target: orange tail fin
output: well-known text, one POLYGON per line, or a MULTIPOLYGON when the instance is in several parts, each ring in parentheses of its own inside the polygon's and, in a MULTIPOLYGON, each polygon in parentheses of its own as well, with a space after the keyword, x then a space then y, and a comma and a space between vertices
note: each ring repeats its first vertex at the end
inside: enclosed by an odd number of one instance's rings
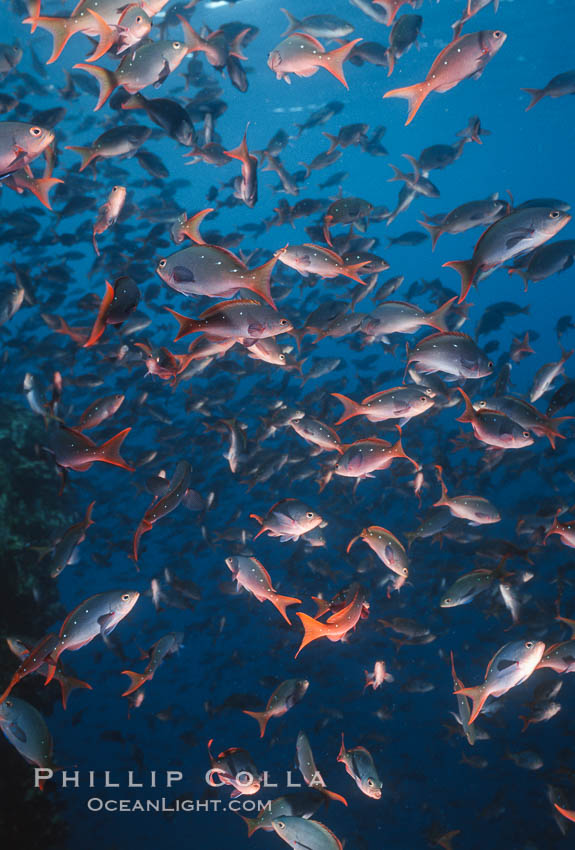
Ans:
POLYGON ((97 150, 90 147, 80 146, 66 146, 65 149, 73 150, 81 156, 81 165, 79 171, 82 172, 99 154, 97 150))
POLYGON ((324 53, 319 56, 319 63, 324 69, 328 71, 348 89, 349 87, 345 78, 343 68, 343 63, 348 57, 354 46, 363 39, 359 38, 351 41, 341 47, 329 52, 324 53))
POLYGON ((484 686, 485 685, 475 686, 476 687, 462 688, 453 692, 456 694, 461 694, 466 696, 472 700, 472 711, 468 723, 471 726, 481 711, 489 695, 484 686))
POLYGON ((258 712, 246 710, 243 710, 243 714, 244 713, 256 719, 259 725, 260 729, 260 738, 264 737, 266 727, 271 715, 266 711, 262 712, 258 712))
POLYGON ((454 269, 461 277, 461 293, 458 300, 458 303, 463 302, 467 296, 470 288, 474 281, 476 270, 474 267, 473 261, 471 258, 470 260, 450 261, 443 264, 443 267, 449 267, 454 269))
POLYGON ((348 805, 346 798, 339 794, 322 787, 317 788, 325 795, 328 800, 332 800, 340 802, 347 807, 348 805))
POLYGON ((32 32, 38 27, 47 30, 53 36, 53 47, 52 54, 46 62, 46 64, 50 64, 56 61, 70 38, 75 34, 81 31, 84 25, 83 21, 71 18, 49 17, 44 16, 38 17, 33 16, 24 19, 23 23, 28 23, 32 25, 32 32))
POLYGON ((56 184, 65 182, 62 179, 45 177, 43 178, 36 178, 29 181, 26 186, 45 207, 50 210, 52 209, 49 198, 49 192, 56 184))
POLYGON ((187 220, 181 229, 181 233, 187 236, 196 244, 206 244, 199 231, 199 227, 208 214, 215 210, 212 208, 207 208, 197 213, 187 220))
POLYGON ((260 297, 269 304, 272 308, 277 310, 277 308, 271 294, 270 281, 272 272, 277 262, 278 257, 273 257, 262 265, 253 269, 249 270, 248 283, 245 282, 245 277, 241 284, 242 288, 248 289, 260 297))
POLYGON ((129 471, 134 471, 134 467, 130 466, 120 455, 120 449, 126 437, 131 430, 131 426, 120 432, 99 447, 99 451, 101 454, 101 460, 105 462, 125 469, 129 471))
POLYGON ((88 683, 74 677, 60 674, 61 675, 57 676, 61 688, 62 704, 64 711, 67 707, 68 697, 73 690, 83 688, 88 689, 92 689, 92 686, 88 683))
POLYGON ((194 333, 202 329, 202 322, 198 320, 180 314, 168 307, 164 308, 176 318, 180 327, 177 335, 174 339, 174 342, 189 334, 194 333))
POLYGON ((248 838, 250 838, 258 829, 262 828, 257 818, 250 818, 243 816, 241 816, 247 826, 248 830, 248 838))
POLYGON ((102 16, 92 9, 87 9, 93 19, 93 25, 95 25, 98 31, 99 43, 92 54, 87 58, 86 62, 92 62, 97 60, 109 51, 114 45, 117 39, 116 33, 106 22, 102 16))
POLYGON ((91 347, 101 338, 106 326, 106 316, 110 306, 114 298, 115 292, 113 286, 106 280, 106 291, 102 299, 99 309, 97 317, 87 340, 82 347, 91 347))
POLYGON ((427 230, 431 236, 432 242, 432 251, 434 251, 436 246, 437 241, 444 231, 442 229, 441 225, 434 225, 430 223, 418 220, 418 224, 419 224, 427 230))
POLYGON ((284 596, 274 592, 269 598, 269 600, 281 614, 286 621, 291 625, 291 621, 287 615, 286 610, 287 607, 294 604, 301 604, 301 600, 297 598, 293 598, 288 596, 284 596))
POLYGON ((529 111, 544 97, 545 91, 544 89, 527 88, 523 88, 522 91, 524 91, 531 95, 532 99, 525 111, 529 111))
POLYGON ((305 646, 318 639, 327 636, 330 632, 330 627, 327 625, 309 616, 302 612, 297 612, 297 615, 300 619, 304 628, 304 635, 299 648, 295 656, 296 658, 305 646))
POLYGON ((137 690, 144 685, 146 681, 148 681, 150 677, 144 673, 139 673, 127 670, 125 670, 121 673, 130 677, 130 687, 120 695, 126 696, 137 690))
POLYGON ((384 98, 394 97, 407 99, 409 111, 405 126, 409 125, 415 116, 424 101, 432 89, 425 82, 406 87, 390 90, 383 95, 384 98))
POLYGON ((99 85, 99 97, 93 111, 98 111, 105 103, 117 85, 116 75, 111 71, 102 67, 83 63, 77 63, 72 67, 84 70, 95 77, 99 85))
POLYGON ((362 415, 363 411, 363 406, 342 394, 338 393, 331 393, 331 395, 339 400, 342 404, 344 409, 341 416, 334 424, 337 426, 351 418, 357 416, 362 415))
POLYGON ((405 459, 408 460, 418 471, 420 468, 420 464, 412 458, 407 455, 404 450, 402 445, 401 434, 396 444, 394 445, 392 450, 394 457, 405 459))
POLYGON ((454 302, 458 300, 456 295, 444 303, 427 317, 430 325, 439 331, 448 332, 449 329, 446 323, 446 318, 454 302))
POLYGON ((557 803, 554 803, 556 810, 564 817, 571 821, 575 822, 575 810, 568 810, 559 806, 557 803))
POLYGON ((461 422, 468 422, 473 423, 476 416, 476 412, 469 398, 463 389, 456 387, 456 390, 459 391, 463 398, 465 403, 465 409, 463 413, 458 417, 456 421, 461 422))

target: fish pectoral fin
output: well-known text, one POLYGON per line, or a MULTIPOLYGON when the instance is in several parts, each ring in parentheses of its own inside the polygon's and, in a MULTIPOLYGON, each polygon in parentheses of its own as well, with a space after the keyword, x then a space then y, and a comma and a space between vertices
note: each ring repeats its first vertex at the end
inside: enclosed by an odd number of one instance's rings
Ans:
POLYGON ((157 80, 154 84, 154 88, 159 88, 165 81, 169 75, 171 70, 169 63, 166 59, 158 76, 157 80))
POLYGON ((516 232, 508 237, 505 242, 505 247, 510 249, 515 247, 528 238, 532 235, 532 230, 528 229, 523 229, 516 232))
POLYGON ((107 636, 113 629, 112 625, 114 616, 113 612, 111 612, 101 616, 97 621, 100 627, 100 633, 102 637, 107 636))
POLYGON ((24 730, 20 727, 16 721, 12 721, 9 725, 9 729, 12 735, 20 741, 24 743, 27 741, 27 736, 24 730))

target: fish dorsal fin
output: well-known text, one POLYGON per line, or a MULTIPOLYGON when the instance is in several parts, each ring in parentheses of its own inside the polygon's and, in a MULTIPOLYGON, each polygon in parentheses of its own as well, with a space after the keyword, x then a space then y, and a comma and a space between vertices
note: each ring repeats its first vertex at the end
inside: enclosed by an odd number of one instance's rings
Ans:
POLYGON ((305 247, 313 248, 324 254, 328 256, 341 265, 345 264, 342 257, 332 250, 312 243, 303 243, 305 247))
POLYGON ((200 318, 206 318, 213 315, 222 309, 224 309, 232 305, 254 305, 263 306, 260 302, 254 299, 233 299, 224 301, 210 307, 201 314, 200 318))
POLYGON ((294 36, 298 36, 307 41, 311 44, 317 48, 324 54, 325 50, 322 44, 316 38, 312 36, 307 33, 297 31, 292 33, 290 37, 294 36))

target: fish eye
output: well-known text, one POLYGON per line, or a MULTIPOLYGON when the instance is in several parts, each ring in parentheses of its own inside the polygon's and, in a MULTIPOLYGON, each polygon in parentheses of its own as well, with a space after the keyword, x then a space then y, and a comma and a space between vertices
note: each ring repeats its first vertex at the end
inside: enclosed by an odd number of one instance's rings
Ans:
POLYGON ((338 463, 336 463, 334 467, 335 469, 339 469, 340 468, 340 464, 338 463))
POLYGON ((162 258, 158 263, 158 268, 164 268, 166 265, 166 259, 162 258))
POLYGON ((5 703, 6 707, 11 708, 13 705, 12 701, 7 699, 5 703))
POLYGON ((311 520, 312 519, 314 518, 314 513, 310 511, 309 510, 306 514, 306 517, 311 520))
POLYGON ((553 219, 555 219, 559 217, 560 215, 560 211, 556 210, 554 210, 549 213, 549 217, 553 219))
POLYGON ((402 571, 404 576, 407 576, 408 574, 408 570, 409 569, 405 568, 404 567, 402 571))
POLYGON ((533 647, 534 645, 535 644, 531 641, 529 641, 525 643, 525 648, 529 649, 533 647))
POLYGON ((176 41, 174 42, 173 43, 173 47, 175 50, 179 50, 181 47, 182 46, 180 42, 176 41))
POLYGON ((478 406, 481 407, 485 407, 486 405, 486 401, 484 400, 482 400, 478 402, 478 406))
POLYGON ((487 363, 489 369, 493 369, 494 367, 494 363, 493 361, 489 361, 488 364, 487 363))
POLYGON ((279 360, 282 362, 285 362, 286 358, 284 354, 280 354, 279 356, 279 360))
POLYGON ((277 820, 276 819, 276 823, 279 829, 284 830, 286 825, 285 826, 285 822, 277 820))
POLYGON ((114 186, 112 191, 115 192, 117 192, 119 188, 118 186, 114 186))
POLYGON ((493 36, 496 40, 497 39, 501 38, 502 34, 502 32, 500 31, 495 31, 493 32, 493 36))
POLYGON ((420 401, 424 402, 427 401, 427 396, 421 396, 420 399, 420 401))
POLYGON ((374 787, 374 782, 373 780, 369 778, 367 781, 367 784, 369 788, 374 787))
POLYGON ((38 137, 43 134, 42 133, 42 129, 38 127, 34 126, 35 127, 31 127, 29 131, 32 136, 38 137))
POLYGON ((135 20, 136 20, 136 23, 141 23, 143 19, 141 16, 137 16, 135 20))
POLYGON ((522 432, 524 437, 527 438, 530 436, 530 432, 526 430, 522 432))
POLYGON ((280 324, 281 326, 285 326, 289 324, 288 320, 284 318, 285 319, 280 319, 280 324))
POLYGON ((121 599, 122 601, 127 602, 130 598, 130 594, 128 593, 123 593, 121 599))
POLYGON ((453 600, 449 597, 446 597, 444 600, 445 603, 450 604, 452 601, 453 600))

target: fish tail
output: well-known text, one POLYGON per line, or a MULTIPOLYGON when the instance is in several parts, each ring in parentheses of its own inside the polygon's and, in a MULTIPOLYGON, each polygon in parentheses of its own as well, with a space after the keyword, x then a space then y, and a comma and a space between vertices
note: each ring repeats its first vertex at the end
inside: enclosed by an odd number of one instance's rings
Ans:
POLYGON ((287 36, 292 33, 298 30, 301 22, 292 14, 285 8, 279 9, 285 14, 288 19, 289 25, 287 30, 282 34, 282 38, 287 36))
POLYGON ((323 616, 326 612, 330 610, 330 603, 324 599, 319 597, 311 596, 312 600, 313 600, 317 607, 316 618, 323 616))
POLYGON ((52 209, 49 199, 49 193, 53 186, 59 183, 63 183, 63 179, 44 177, 42 178, 35 178, 29 181, 26 186, 47 209, 52 210, 52 209))
POLYGON ((352 41, 332 51, 321 54, 318 58, 318 64, 330 73, 348 89, 349 87, 345 78, 343 68, 343 63, 348 57, 354 46, 362 40, 362 38, 352 40, 352 41))
POLYGON ((532 99, 524 111, 529 111, 544 97, 545 91, 544 89, 528 88, 524 88, 521 90, 526 92, 530 95, 532 99))
POLYGON ((409 125, 415 116, 419 109, 431 90, 427 84, 423 82, 406 87, 394 89, 387 92, 382 96, 385 98, 394 97, 407 99, 409 111, 405 126, 409 125))
POLYGON ((241 815, 243 821, 246 823, 248 830, 248 839, 254 834, 254 832, 261 828, 260 824, 257 818, 249 818, 241 815))
POLYGON ((111 71, 100 66, 85 64, 87 63, 77 63, 72 67, 84 70, 95 78, 99 86, 99 97, 93 111, 98 111, 105 103, 117 85, 117 80, 115 74, 111 71))
POLYGON ((185 42, 189 52, 202 51, 206 51, 206 45, 204 40, 191 26, 185 18, 178 14, 177 16, 181 22, 184 29, 185 37, 185 42))
POLYGON ((121 108, 126 110, 145 109, 146 107, 146 100, 144 96, 139 92, 129 97, 126 101, 125 100, 122 104, 121 108))
POLYGON ((386 56, 388 67, 388 72, 387 76, 390 77, 393 72, 395 65, 395 55, 393 50, 389 49, 386 52, 386 56))
POLYGON ((558 426, 561 422, 575 418, 572 416, 564 416, 562 417, 550 417, 542 429, 543 432, 548 439, 553 449, 556 449, 555 438, 566 439, 558 430, 558 426))
POLYGON ((489 695, 489 694, 482 685, 473 687, 463 688, 454 691, 455 694, 466 696, 472 700, 472 709, 468 724, 470 726, 471 726, 481 711, 489 695))
POLYGON ((268 711, 260 712, 251 711, 247 710, 243 710, 243 714, 244 713, 256 719, 259 725, 260 729, 260 738, 264 737, 266 727, 271 715, 268 711))
POLYGON ((338 145, 338 137, 326 132, 321 133, 329 140, 330 146, 325 153, 327 155, 333 152, 338 145))
POLYGON ((428 320, 431 326, 439 331, 448 332, 449 329, 446 323, 446 318, 454 302, 457 301, 457 296, 454 296, 445 302, 428 316, 428 320))
POLYGON ((329 626, 313 618, 302 612, 297 612, 297 615, 300 619, 304 628, 304 634, 299 648, 296 654, 296 658, 305 646, 312 642, 329 634, 330 630, 329 626))
POLYGON ((12 677, 12 678, 8 686, 5 690, 0 696, 0 704, 4 702, 9 695, 12 690, 19 680, 19 677, 16 672, 12 677))
POLYGON ((337 757, 337 761, 340 762, 344 761, 345 757, 347 754, 344 741, 344 734, 342 731, 341 738, 341 744, 339 753, 337 757))
POLYGON ((164 308, 175 317, 179 323, 180 327, 177 336, 174 338, 174 342, 177 341, 188 334, 197 332, 201 330, 203 326, 202 320, 196 320, 192 318, 184 316, 180 314, 168 307, 164 308))
POLYGON ((120 449, 126 437, 131 430, 131 426, 120 432, 104 443, 99 448, 100 460, 125 469, 129 471, 134 471, 134 467, 130 466, 120 455, 120 449))
POLYGON ((351 418, 363 414, 363 406, 342 394, 338 393, 331 393, 331 395, 339 400, 342 404, 344 409, 341 416, 334 424, 337 426, 351 418))
POLYGON ((464 301, 474 280, 476 270, 474 266, 473 259, 468 260, 452 261, 444 263, 442 267, 449 267, 454 269, 461 277, 461 293, 458 300, 458 304, 464 301))
POLYGON ((197 213, 187 220, 181 229, 181 233, 187 236, 196 244, 206 244, 199 231, 199 227, 208 214, 214 211, 214 208, 207 208, 197 213))
POLYGON ((357 540, 361 539, 361 534, 359 534, 352 538, 348 545, 346 549, 346 553, 349 553, 350 550, 354 544, 357 540))
POLYGON ((62 703, 64 710, 66 710, 69 696, 73 690, 83 688, 88 689, 92 689, 92 686, 88 683, 72 676, 60 674, 58 677, 61 689, 62 703))
POLYGON ((523 725, 521 729, 521 733, 525 732, 531 722, 531 718, 521 715, 517 716, 523 723, 523 725))
POLYGON ((439 238, 443 232, 441 225, 434 225, 430 223, 422 221, 417 222, 422 226, 428 231, 431 236, 432 242, 432 251, 434 251, 437 242, 439 238))
POLYGON ((89 336, 82 347, 91 347, 101 338, 106 326, 106 316, 115 294, 113 286, 107 281, 105 281, 106 287, 106 291, 101 301, 97 316, 89 336))
POLYGON ((274 309, 277 310, 277 308, 271 294, 270 281, 272 272, 277 262, 278 257, 274 256, 264 264, 249 271, 249 283, 242 283, 242 287, 250 290, 260 297, 274 309))
POLYGON ((553 522, 551 526, 546 533, 543 539, 543 543, 545 544, 548 537, 556 533, 560 532, 560 524, 558 518, 560 514, 560 508, 556 513, 553 522))
POLYGON ((400 435, 397 442, 393 447, 392 451, 394 457, 408 460, 419 472, 420 464, 412 458, 406 454, 402 445, 401 430, 398 425, 397 427, 400 435))
POLYGON ((56 61, 61 54, 69 39, 76 33, 81 31, 83 24, 81 20, 74 18, 68 18, 39 16, 35 15, 24 19, 23 23, 27 23, 32 25, 31 33, 38 27, 47 30, 52 35, 53 41, 53 47, 52 54, 46 62, 46 64, 50 64, 56 61))
POLYGON ((152 530, 152 524, 144 519, 139 523, 139 524, 134 535, 133 542, 133 553, 132 553, 134 561, 137 563, 139 555, 138 554, 140 540, 143 534, 144 534, 152 530))
POLYGON ((468 396, 462 388, 456 386, 456 389, 462 396, 465 403, 465 408, 463 413, 458 417, 456 421, 461 422, 472 422, 475 420, 476 414, 475 410, 468 396))
POLYGON ((448 492, 444 482, 443 475, 443 469, 441 465, 437 464, 436 463, 435 467, 437 471, 437 475, 441 488, 441 496, 439 500, 433 506, 443 506, 448 504, 448 492))
POLYGON ((271 602, 282 615, 287 622, 291 625, 291 622, 286 613, 286 608, 291 605, 301 603, 300 599, 282 595, 276 593, 269 597, 271 602))
POLYGON ((130 677, 130 687, 120 695, 122 696, 127 696, 140 688, 151 678, 149 674, 136 672, 125 670, 121 673, 130 677))
POLYGON ((82 160, 80 169, 80 172, 84 170, 98 155, 97 151, 91 147, 79 146, 66 146, 65 150, 66 149, 72 150, 80 155, 82 160))
POLYGON ((347 807, 348 805, 346 798, 339 794, 335 792, 331 791, 326 788, 319 786, 314 786, 325 796, 328 802, 333 800, 334 801, 340 802, 347 807))
POLYGON ((365 266, 369 264, 369 261, 363 261, 355 264, 345 265, 339 270, 340 274, 353 280, 365 286, 367 285, 367 282, 363 280, 359 277, 358 272, 365 266))
POLYGON ((564 817, 571 821, 575 822, 575 810, 568 810, 560 806, 556 803, 554 803, 556 810, 564 817))
POLYGON ((117 38, 116 31, 111 28, 100 14, 93 9, 87 9, 93 19, 93 25, 97 30, 97 35, 99 42, 94 51, 86 60, 88 62, 96 61, 109 51, 115 45, 117 38))
POLYGON ((224 150, 224 153, 231 158, 236 159, 247 165, 250 163, 250 155, 247 146, 246 130, 240 144, 236 148, 229 150, 224 150))

